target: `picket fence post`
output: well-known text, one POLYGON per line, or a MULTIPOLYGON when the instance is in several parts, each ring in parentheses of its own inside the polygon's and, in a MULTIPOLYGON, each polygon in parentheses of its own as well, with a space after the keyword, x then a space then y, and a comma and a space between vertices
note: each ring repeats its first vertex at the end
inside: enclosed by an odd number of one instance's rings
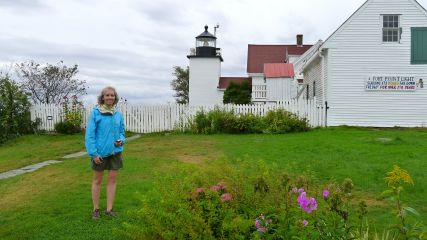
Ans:
MULTIPOLYGON (((319 104, 316 98, 309 100, 303 99, 299 100, 293 99, 275 103, 239 105, 225 104, 218 105, 192 106, 181 104, 155 105, 144 105, 122 104, 118 106, 123 116, 125 124, 126 130, 139 133, 146 133, 168 131, 176 129, 183 131, 189 125, 189 119, 193 118, 198 111, 208 111, 212 110, 216 107, 229 111, 233 111, 236 115, 247 114, 252 114, 260 116, 265 116, 269 110, 281 108, 285 110, 293 113, 301 117, 306 117, 311 127, 324 126, 325 111, 325 107, 323 103, 319 104)), ((36 104, 31 107, 30 111, 32 120, 39 118, 41 121, 40 130, 54 131, 54 125, 61 120, 61 106, 53 104, 36 104)), ((86 105, 85 109, 82 114, 83 124, 85 126, 93 105, 86 105)))

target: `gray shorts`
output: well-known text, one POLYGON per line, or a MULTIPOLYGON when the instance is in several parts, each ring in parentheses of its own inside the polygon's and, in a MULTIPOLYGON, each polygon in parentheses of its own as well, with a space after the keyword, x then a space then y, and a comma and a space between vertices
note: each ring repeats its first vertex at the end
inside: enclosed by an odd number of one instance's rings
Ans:
POLYGON ((97 164, 95 163, 93 157, 91 160, 91 167, 94 171, 113 170, 117 170, 123 167, 122 154, 120 153, 116 153, 116 154, 106 157, 102 158, 102 162, 99 164, 97 164))

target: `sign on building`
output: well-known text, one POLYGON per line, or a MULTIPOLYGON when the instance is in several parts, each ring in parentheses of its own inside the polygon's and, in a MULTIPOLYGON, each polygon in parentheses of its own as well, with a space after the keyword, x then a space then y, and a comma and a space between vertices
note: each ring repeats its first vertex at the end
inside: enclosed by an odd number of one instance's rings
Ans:
POLYGON ((365 90, 370 91, 415 91, 417 88, 417 78, 413 76, 397 75, 393 76, 387 75, 372 75, 367 77, 365 86, 365 90))

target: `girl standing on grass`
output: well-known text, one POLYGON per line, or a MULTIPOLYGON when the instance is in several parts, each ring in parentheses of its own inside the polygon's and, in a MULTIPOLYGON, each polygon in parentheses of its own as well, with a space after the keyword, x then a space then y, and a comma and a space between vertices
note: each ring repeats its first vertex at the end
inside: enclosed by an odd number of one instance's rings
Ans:
POLYGON ((85 138, 85 144, 88 154, 91 158, 91 167, 93 171, 92 190, 92 196, 93 206, 92 219, 100 219, 99 199, 101 184, 104 170, 108 170, 107 195, 107 205, 105 215, 112 217, 117 214, 113 211, 113 205, 116 189, 116 179, 119 169, 123 167, 122 156, 123 146, 125 142, 124 123, 122 115, 115 107, 119 99, 116 90, 112 87, 105 87, 98 97, 98 105, 94 107, 88 120, 85 138))

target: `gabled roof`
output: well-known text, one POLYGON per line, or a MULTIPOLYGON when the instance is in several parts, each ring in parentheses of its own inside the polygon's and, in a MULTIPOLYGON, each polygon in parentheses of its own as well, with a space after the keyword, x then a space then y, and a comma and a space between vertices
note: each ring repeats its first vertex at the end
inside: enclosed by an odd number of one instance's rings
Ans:
MULTIPOLYGON (((366 7, 372 0, 366 0, 351 16, 347 19, 326 39, 322 45, 326 47, 327 49, 327 45, 331 38, 332 38, 339 32, 348 25, 348 24, 359 12, 360 11, 366 7)), ((422 12, 427 16, 427 10, 420 4, 415 0, 407 0, 413 4, 422 12)))
MULTIPOLYGON (((316 52, 321 52, 323 48, 328 48, 328 43, 330 43, 331 39, 335 37, 335 35, 343 30, 355 16, 367 6, 371 1, 372 0, 367 0, 344 22, 322 43, 318 47, 316 43, 315 47, 314 47, 316 52)), ((303 71, 309 66, 311 62, 320 57, 318 54, 312 54, 311 56, 307 56, 307 59, 304 59, 305 62, 303 63, 302 67, 300 67, 301 63, 296 62, 299 66, 297 70, 298 71, 302 70, 303 71)), ((415 0, 407 0, 416 6, 419 10, 427 16, 427 10, 420 4, 415 0)), ((303 59, 298 59, 301 60, 303 59)))
POLYGON ((295 76, 293 64, 283 63, 268 63, 264 64, 264 74, 266 78, 276 78, 285 77, 290 78, 295 76))
POLYGON ((240 84, 244 81, 248 81, 251 86, 252 82, 252 78, 250 77, 220 77, 220 79, 218 85, 218 89, 226 89, 232 81, 233 82, 239 84, 240 84))
POLYGON ((300 46, 296 45, 258 45, 248 44, 247 71, 249 73, 262 73, 263 69, 265 63, 285 63, 289 55, 301 55, 313 45, 304 45, 300 46))

